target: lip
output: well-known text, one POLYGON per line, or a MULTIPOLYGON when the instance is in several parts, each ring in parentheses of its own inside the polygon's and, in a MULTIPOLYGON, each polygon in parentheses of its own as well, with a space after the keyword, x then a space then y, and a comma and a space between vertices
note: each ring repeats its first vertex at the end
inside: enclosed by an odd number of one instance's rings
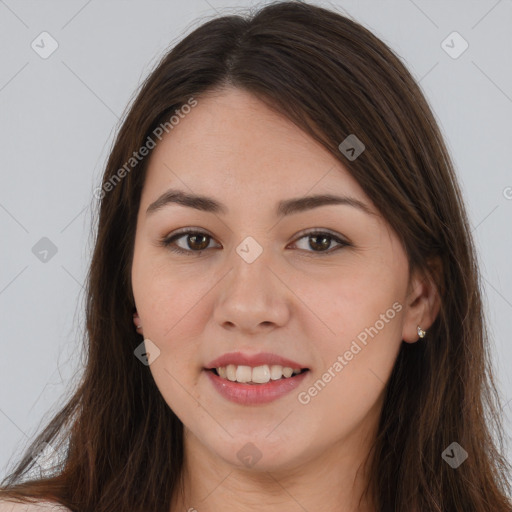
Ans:
POLYGON ((232 353, 227 353, 211 361, 204 369, 209 370, 215 368, 228 366, 229 364, 250 366, 253 367, 265 365, 280 365, 284 367, 289 367, 293 369, 306 369, 307 367, 297 362, 280 356, 276 354, 265 352, 254 354, 245 354, 241 352, 230 352, 232 353))
POLYGON ((244 405, 252 405, 269 403, 282 397, 298 387, 310 372, 306 371, 289 378, 269 382, 265 384, 252 384, 233 382, 216 375, 212 370, 204 370, 214 387, 223 397, 232 402, 244 405))

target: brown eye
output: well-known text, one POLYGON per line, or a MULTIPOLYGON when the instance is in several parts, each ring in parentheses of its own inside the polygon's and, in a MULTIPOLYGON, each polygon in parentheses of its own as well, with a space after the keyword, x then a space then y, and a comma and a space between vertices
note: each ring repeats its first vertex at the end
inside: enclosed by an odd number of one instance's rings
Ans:
POLYGON ((337 250, 350 245, 348 242, 343 240, 337 236, 327 232, 315 232, 311 232, 299 238, 295 244, 304 239, 309 240, 305 247, 299 247, 299 248, 311 253, 326 254, 330 254, 337 250), (333 242, 337 243, 339 245, 329 250, 333 242))
POLYGON ((198 254, 209 247, 212 237, 206 233, 196 230, 188 229, 172 235, 160 241, 161 246, 167 247, 172 251, 181 254, 194 255, 194 253, 198 254))
MULTIPOLYGON (((209 247, 210 243, 213 239, 210 235, 204 232, 191 229, 185 229, 166 238, 160 241, 160 245, 168 248, 173 252, 180 254, 193 255, 200 255, 202 251, 213 247, 209 247)), ((350 243, 328 232, 320 231, 314 231, 306 234, 299 238, 293 245, 297 245, 299 241, 307 238, 308 242, 306 247, 298 247, 303 251, 318 255, 328 255, 339 249, 351 245, 350 243), (338 245, 331 249, 333 242, 338 245)), ((221 249, 221 246, 216 247, 221 249)))
POLYGON ((309 237, 310 241, 309 243, 311 248, 315 250, 323 250, 328 249, 331 243, 332 239, 332 237, 324 235, 310 235, 309 237))
POLYGON ((187 235, 186 234, 188 247, 194 250, 202 250, 207 248, 209 244, 209 236, 204 234, 191 234, 187 235))

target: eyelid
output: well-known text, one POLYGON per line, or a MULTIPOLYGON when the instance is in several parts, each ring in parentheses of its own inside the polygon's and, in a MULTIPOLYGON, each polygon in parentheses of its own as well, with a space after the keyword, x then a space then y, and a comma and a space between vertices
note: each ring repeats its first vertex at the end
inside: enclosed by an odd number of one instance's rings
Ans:
MULTIPOLYGON (((309 235, 327 235, 339 245, 326 251, 304 251, 312 255, 328 255, 343 247, 353 246, 351 242, 341 235, 326 228, 308 228, 297 233, 291 243, 294 244, 309 235)), ((178 247, 171 247, 174 241, 188 234, 198 234, 205 235, 215 241, 215 237, 203 229, 194 227, 185 227, 177 230, 159 240, 159 244, 177 253, 191 255, 198 255, 209 248, 197 251, 189 250, 178 247)))
POLYGON ((175 231, 170 234, 165 236, 159 240, 158 244, 178 254, 198 255, 208 249, 204 249, 200 251, 195 251, 183 249, 179 247, 173 247, 172 244, 178 239, 188 234, 197 234, 204 235, 208 236, 211 240, 216 240, 213 236, 205 230, 191 226, 191 227, 182 228, 175 231))
POLYGON ((293 243, 294 244, 303 238, 307 237, 309 235, 327 235, 334 241, 339 245, 326 251, 305 251, 307 256, 318 255, 320 256, 325 255, 329 255, 344 247, 351 247, 352 243, 348 241, 345 237, 331 230, 324 228, 308 228, 308 229, 301 231, 295 235, 293 243))
POLYGON ((307 235, 314 234, 325 234, 330 235, 333 239, 337 239, 339 241, 348 245, 351 243, 340 234, 326 228, 309 228, 298 232, 295 236, 295 241, 307 235))

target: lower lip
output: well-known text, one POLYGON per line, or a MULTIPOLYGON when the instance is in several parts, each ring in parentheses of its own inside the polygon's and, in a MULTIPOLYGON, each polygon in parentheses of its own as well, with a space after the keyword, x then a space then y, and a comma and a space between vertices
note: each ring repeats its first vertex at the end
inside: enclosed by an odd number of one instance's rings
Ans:
POLYGON ((234 382, 220 377, 210 370, 205 370, 210 380, 218 392, 225 398, 233 402, 244 405, 262 404, 271 402, 289 393, 300 385, 309 371, 305 371, 292 377, 280 379, 263 384, 250 384, 234 382))

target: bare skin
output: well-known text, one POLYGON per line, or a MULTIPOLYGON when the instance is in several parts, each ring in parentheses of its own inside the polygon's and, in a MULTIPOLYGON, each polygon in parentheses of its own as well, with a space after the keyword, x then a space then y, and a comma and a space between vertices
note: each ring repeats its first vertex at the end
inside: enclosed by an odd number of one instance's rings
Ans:
POLYGON ((431 282, 419 273, 409 277, 407 256, 398 239, 356 181, 329 152, 294 125, 246 92, 231 88, 202 96, 195 107, 153 150, 140 203, 132 271, 133 289, 137 310, 134 323, 143 327, 137 331, 158 346, 160 354, 149 367, 163 397, 184 424, 186 461, 183 477, 184 493, 176 495, 170 511, 219 511, 375 511, 367 500, 358 501, 368 480, 363 464, 376 433, 385 388, 402 342, 418 342, 417 325, 428 331, 439 309, 438 298, 431 282), (251 354, 267 351, 300 362, 309 369, 299 388, 267 404, 243 405, 226 400, 212 385, 204 367, 215 358, 233 350, 251 354), (147 215, 146 208, 170 188, 210 197, 225 205, 226 212, 206 212, 173 202, 147 215), (321 194, 345 195, 362 203, 368 211, 349 204, 329 204, 279 217, 275 212, 279 201, 321 194), (250 264, 235 250, 249 236, 263 249, 250 264), (261 458, 248 467, 237 454, 248 442, 255 446, 261 458), (186 226, 197 229, 196 236, 184 234, 167 248, 158 242, 186 226), (353 355, 344 356, 371 326, 378 331, 353 355), (317 380, 329 381, 316 394, 308 392, 317 380), (333 368, 340 355, 345 363, 340 372, 333 368), (180 255, 171 251, 170 246, 189 251, 180 255))

